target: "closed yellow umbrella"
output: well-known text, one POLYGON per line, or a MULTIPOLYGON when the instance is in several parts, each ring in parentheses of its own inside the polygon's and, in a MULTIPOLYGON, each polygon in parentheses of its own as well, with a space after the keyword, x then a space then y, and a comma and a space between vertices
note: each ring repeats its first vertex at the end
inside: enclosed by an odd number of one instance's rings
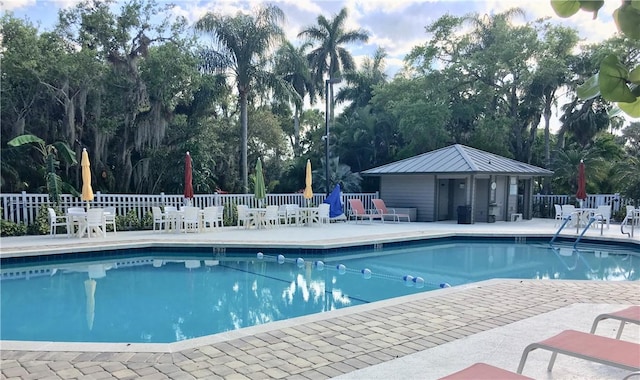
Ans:
POLYGON ((312 172, 310 160, 307 160, 306 168, 306 172, 305 183, 306 186, 304 190, 303 197, 308 201, 313 198, 312 179, 312 172))
MULTIPOLYGON (((90 164, 88 154, 85 147, 83 148, 81 160, 82 176, 82 180, 83 182, 81 199, 88 202, 93 200, 94 196, 93 191, 91 185, 91 177, 90 164)), ((87 206, 89 205, 87 202, 87 206)))

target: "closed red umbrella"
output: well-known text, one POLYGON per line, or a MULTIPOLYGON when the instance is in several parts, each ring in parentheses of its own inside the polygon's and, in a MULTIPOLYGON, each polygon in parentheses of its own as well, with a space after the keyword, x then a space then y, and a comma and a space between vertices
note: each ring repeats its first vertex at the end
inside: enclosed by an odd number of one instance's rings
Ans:
POLYGON ((191 200, 194 196, 192 181, 192 162, 191 157, 189 152, 187 151, 185 159, 185 177, 184 198, 191 200))
POLYGON ((583 160, 581 160, 578 169, 578 177, 577 181, 578 189, 576 194, 576 198, 582 201, 586 200, 587 196, 586 191, 586 185, 585 166, 583 160))

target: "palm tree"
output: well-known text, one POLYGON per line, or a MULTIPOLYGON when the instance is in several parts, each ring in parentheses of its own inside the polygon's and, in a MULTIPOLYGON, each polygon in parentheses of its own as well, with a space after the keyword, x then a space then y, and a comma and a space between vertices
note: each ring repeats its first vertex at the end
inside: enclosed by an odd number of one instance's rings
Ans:
MULTIPOLYGON (((301 116, 304 97, 308 94, 310 99, 311 104, 315 104, 315 86, 311 76, 306 54, 306 50, 309 45, 304 44, 297 48, 287 41, 280 48, 276 54, 275 59, 275 71, 280 76, 294 89, 298 96, 294 97, 288 97, 287 101, 292 101, 295 107, 294 118, 294 155, 298 157, 301 153, 300 138, 300 114, 301 116)), ((280 96, 283 94, 275 94, 280 96)))
POLYGON ((367 57, 364 61, 360 70, 345 71, 344 76, 346 85, 338 91, 335 101, 338 103, 349 101, 352 103, 348 108, 351 110, 367 106, 373 97, 373 91, 375 86, 383 84, 387 82, 387 76, 384 71, 385 67, 385 59, 387 55, 386 51, 382 48, 378 48, 372 57, 367 57))
MULTIPOLYGON (((326 73, 329 77, 330 89, 330 94, 324 94, 325 99, 333 99, 333 82, 340 77, 341 71, 355 70, 355 63, 352 56, 342 45, 357 42, 364 42, 368 41, 369 33, 363 29, 353 30, 345 30, 345 24, 347 16, 347 9, 343 8, 334 18, 330 20, 321 15, 317 19, 317 25, 313 25, 308 27, 298 34, 298 37, 302 37, 306 38, 311 42, 317 42, 319 45, 309 53, 308 57, 315 76, 315 82, 319 84, 323 83, 323 77, 326 73)), ((332 114, 334 107, 330 107, 332 114)))
POLYGON ((265 70, 268 57, 272 52, 272 48, 284 39, 284 33, 280 24, 284 21, 284 14, 280 8, 272 5, 257 8, 252 15, 239 13, 234 16, 224 16, 208 13, 196 23, 195 28, 200 31, 212 34, 217 44, 216 49, 203 51, 202 56, 204 60, 202 68, 206 71, 222 71, 232 76, 236 84, 239 98, 242 135, 241 139, 242 151, 241 164, 244 192, 248 192, 248 175, 247 156, 248 134, 248 119, 247 108, 249 96, 255 88, 264 88, 287 87, 274 73, 265 70))

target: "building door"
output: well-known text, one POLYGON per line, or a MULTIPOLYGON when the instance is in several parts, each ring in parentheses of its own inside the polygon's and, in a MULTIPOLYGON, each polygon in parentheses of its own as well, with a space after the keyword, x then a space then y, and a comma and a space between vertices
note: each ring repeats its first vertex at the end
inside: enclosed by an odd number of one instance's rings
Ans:
POLYGON ((453 219, 453 216, 450 211, 449 200, 449 180, 445 179, 438 179, 438 207, 437 216, 436 220, 440 221, 453 219))

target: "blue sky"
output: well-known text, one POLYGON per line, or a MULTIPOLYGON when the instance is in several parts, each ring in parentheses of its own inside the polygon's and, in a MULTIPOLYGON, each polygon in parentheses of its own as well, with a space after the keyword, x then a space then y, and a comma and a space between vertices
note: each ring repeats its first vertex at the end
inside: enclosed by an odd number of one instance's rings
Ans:
MULTIPOLYGON (((350 28, 362 28, 370 31, 371 37, 367 44, 348 47, 358 62, 369 56, 380 46, 388 52, 387 67, 389 75, 395 72, 401 67, 403 57, 415 46, 424 43, 426 39, 425 26, 447 13, 460 16, 469 13, 490 14, 499 13, 515 6, 523 8, 526 13, 525 18, 516 19, 516 22, 524 22, 547 16, 552 17, 553 21, 577 28, 583 38, 591 42, 596 42, 610 37, 617 31, 611 17, 614 9, 619 6, 619 1, 608 0, 595 21, 591 14, 581 12, 569 19, 559 19, 553 12, 548 0, 509 0, 464 1, 444 0, 332 0, 280 0, 270 2, 276 4, 284 11, 287 18, 285 26, 288 38, 292 41, 298 41, 296 36, 304 27, 315 24, 317 16, 322 14, 330 18, 343 7, 347 7, 349 12, 348 24, 350 28)), ((79 0, 0 0, 2 11, 12 11, 16 17, 26 18, 43 29, 50 29, 56 23, 58 9, 78 4, 79 0)), ((263 2, 258 0, 246 1, 218 0, 175 0, 172 12, 185 17, 193 23, 208 11, 233 14, 240 10, 247 10, 263 2)), ((162 0, 158 3, 170 3, 162 0)))

